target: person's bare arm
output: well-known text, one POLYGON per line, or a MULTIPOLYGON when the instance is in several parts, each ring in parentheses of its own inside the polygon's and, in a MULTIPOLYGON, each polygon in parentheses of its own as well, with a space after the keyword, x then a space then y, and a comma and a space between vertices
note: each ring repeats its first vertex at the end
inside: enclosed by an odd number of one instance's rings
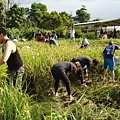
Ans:
POLYGON ((7 42, 4 47, 4 52, 2 58, 0 60, 0 65, 4 64, 8 59, 9 58, 12 51, 12 46, 11 42, 7 42))

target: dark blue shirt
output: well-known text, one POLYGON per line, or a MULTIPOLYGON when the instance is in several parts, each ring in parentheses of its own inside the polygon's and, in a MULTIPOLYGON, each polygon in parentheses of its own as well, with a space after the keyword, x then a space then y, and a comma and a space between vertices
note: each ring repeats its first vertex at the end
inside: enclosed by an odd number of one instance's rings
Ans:
POLYGON ((115 50, 118 50, 119 48, 119 46, 114 44, 106 46, 103 52, 104 55, 104 59, 105 58, 113 59, 114 58, 114 54, 115 50))

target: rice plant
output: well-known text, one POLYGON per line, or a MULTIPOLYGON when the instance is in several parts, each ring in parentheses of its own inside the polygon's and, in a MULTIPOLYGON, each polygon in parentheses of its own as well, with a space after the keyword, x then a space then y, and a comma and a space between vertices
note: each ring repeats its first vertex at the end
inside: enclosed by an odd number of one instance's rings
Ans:
MULTIPOLYGON (((120 120, 120 100, 119 93, 120 95, 119 75, 119 66, 116 67, 115 72, 118 73, 116 76, 116 83, 110 83, 110 75, 109 71, 106 77, 107 79, 106 83, 102 80, 103 68, 103 63, 102 52, 104 48, 108 43, 108 40, 90 40, 90 46, 86 49, 80 49, 81 40, 76 40, 78 41, 70 45, 69 40, 59 40, 60 45, 59 47, 55 46, 48 45, 50 44, 33 41, 21 43, 21 42, 16 43, 21 55, 24 62, 25 68, 25 72, 23 82, 24 83, 23 87, 20 91, 13 87, 8 85, 5 81, 7 76, 5 73, 6 65, 1 66, 0 87, 0 120, 59 120, 111 120, 120 120), (99 65, 94 69, 91 67, 88 72, 89 72, 89 78, 85 80, 89 87, 85 88, 80 86, 75 78, 71 76, 71 82, 72 94, 75 99, 75 102, 68 102, 66 96, 66 92, 64 89, 64 84, 61 84, 59 90, 60 95, 57 99, 54 95, 53 84, 54 86, 54 80, 51 74, 50 70, 53 65, 58 62, 65 61, 70 61, 74 57, 83 55, 90 56, 92 59, 96 57, 99 61, 99 65), (30 46, 29 47, 24 46, 30 46)), ((114 41, 120 45, 119 40, 114 41)), ((119 51, 115 53, 118 57, 119 51)))

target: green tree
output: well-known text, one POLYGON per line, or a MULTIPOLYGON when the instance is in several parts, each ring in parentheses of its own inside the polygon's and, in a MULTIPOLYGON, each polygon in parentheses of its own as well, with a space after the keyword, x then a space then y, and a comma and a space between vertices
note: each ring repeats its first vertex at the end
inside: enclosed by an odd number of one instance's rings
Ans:
POLYGON ((25 28, 30 28, 32 26, 32 22, 28 17, 30 10, 29 8, 25 8, 25 13, 24 17, 26 18, 24 24, 25 28))
POLYGON ((10 10, 6 12, 7 16, 7 22, 6 26, 9 28, 14 28, 12 27, 19 28, 24 27, 25 17, 24 16, 25 12, 25 8, 21 7, 22 8, 17 7, 19 6, 15 4, 10 8, 10 10))
POLYGON ((97 19, 91 20, 94 21, 100 21, 100 18, 95 18, 97 19))
POLYGON ((51 15, 49 12, 45 12, 47 13, 44 13, 43 18, 43 22, 41 26, 42 26, 42 28, 49 30, 53 29, 52 28, 52 24, 51 15))
POLYGON ((41 28, 42 27, 44 14, 47 12, 47 8, 46 5, 44 5, 40 3, 36 3, 34 2, 31 6, 31 8, 28 14, 28 19, 30 19, 32 23, 32 26, 36 26, 41 28))
POLYGON ((53 30, 57 28, 61 25, 62 21, 62 19, 60 15, 58 15, 60 14, 55 11, 52 11, 50 14, 51 28, 53 30))
POLYGON ((62 26, 68 26, 66 27, 72 26, 70 25, 74 23, 73 22, 70 18, 70 15, 69 14, 65 12, 58 13, 55 11, 50 12, 52 13, 45 12, 47 13, 44 13, 43 17, 43 21, 42 28, 52 30, 56 29, 62 26))
POLYGON ((61 25, 62 21, 62 19, 60 15, 58 15, 60 14, 55 11, 53 11, 50 13, 46 12, 43 16, 43 21, 42 28, 50 30, 53 30, 57 28, 61 25))
POLYGON ((53 30, 61 26, 71 26, 72 23, 73 25, 73 21, 69 18, 71 18, 71 14, 70 16, 69 14, 65 12, 58 13, 55 11, 50 12, 52 13, 47 12, 47 8, 46 5, 44 5, 40 3, 36 3, 34 2, 31 6, 31 10, 30 8, 29 13, 27 9, 27 15, 28 15, 27 19, 29 19, 31 21, 32 25, 33 26, 34 26, 45 29, 49 30, 53 30))
POLYGON ((4 15, 5 10, 4 12, 5 6, 2 0, 0 0, 0 26, 3 26, 5 19, 5 13, 4 15))
POLYGON ((76 11, 76 15, 77 16, 73 17, 74 21, 81 22, 79 23, 88 22, 90 19, 90 15, 91 14, 87 13, 87 10, 85 6, 83 5, 82 4, 82 8, 76 11))
POLYGON ((64 11, 64 12, 59 13, 62 18, 62 24, 63 26, 72 27, 70 26, 74 24, 73 20, 71 20, 71 15, 70 15, 64 11))

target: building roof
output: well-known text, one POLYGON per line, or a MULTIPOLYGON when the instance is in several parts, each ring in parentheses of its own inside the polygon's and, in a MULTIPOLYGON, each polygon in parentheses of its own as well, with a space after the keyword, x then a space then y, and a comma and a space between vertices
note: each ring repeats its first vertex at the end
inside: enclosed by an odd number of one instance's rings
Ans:
POLYGON ((116 18, 114 19, 102 20, 98 21, 94 21, 90 22, 80 23, 74 24, 74 26, 78 26, 89 25, 93 25, 97 27, 101 26, 101 27, 114 26, 120 26, 120 18, 116 18))

